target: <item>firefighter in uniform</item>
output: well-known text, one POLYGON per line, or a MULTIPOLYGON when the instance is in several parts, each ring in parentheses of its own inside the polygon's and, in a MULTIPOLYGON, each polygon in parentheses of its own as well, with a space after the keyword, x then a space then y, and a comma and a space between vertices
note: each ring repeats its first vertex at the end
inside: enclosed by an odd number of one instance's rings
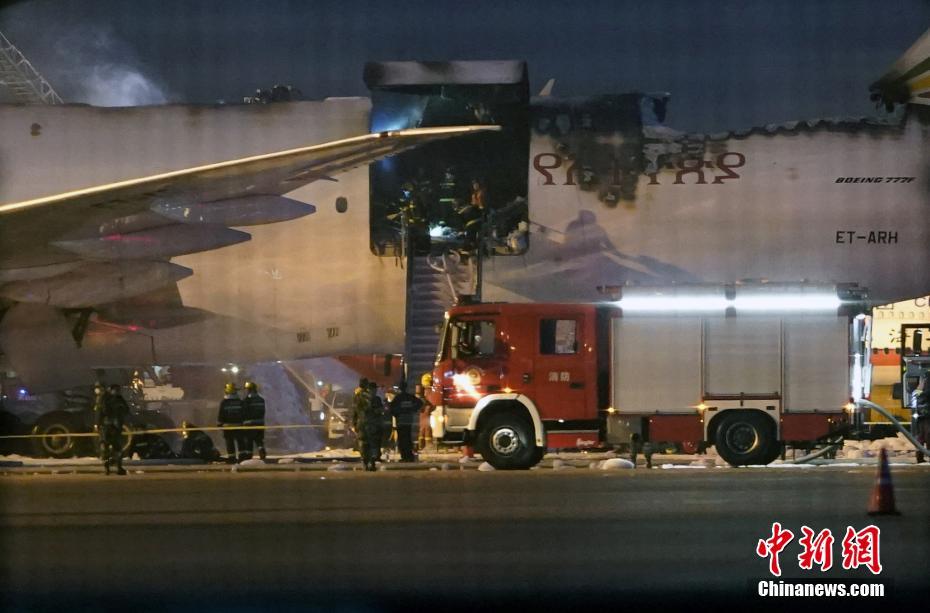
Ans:
POLYGON ((378 394, 378 385, 376 381, 369 381, 369 386, 371 409, 372 414, 379 419, 379 427, 377 431, 379 436, 376 448, 373 451, 375 460, 380 462, 383 449, 391 445, 390 437, 392 432, 390 413, 386 411, 384 402, 378 394))
POLYGON ((369 381, 363 380, 360 385, 355 396, 351 422, 359 443, 359 449, 366 472, 376 470, 375 463, 380 459, 382 427, 381 423, 383 410, 379 410, 380 399, 374 402, 376 386, 373 390, 369 381))
POLYGON ((106 395, 106 389, 102 383, 97 382, 94 387, 94 399, 93 410, 95 429, 99 437, 97 441, 98 452, 98 456, 102 461, 104 458, 104 443, 102 437, 101 422, 105 407, 106 395))
POLYGON ((111 384, 102 403, 102 409, 97 415, 97 425, 102 447, 102 456, 106 475, 110 474, 110 465, 115 462, 118 476, 127 474, 122 465, 122 432, 129 409, 128 405, 120 394, 120 387, 116 384, 111 384))
POLYGON ((415 391, 415 395, 422 403, 419 413, 418 451, 422 452, 432 440, 432 429, 430 423, 430 414, 436 408, 426 397, 425 389, 432 385, 432 378, 430 374, 426 372, 421 378, 421 383, 416 386, 415 391))
POLYGON ((396 422, 397 443, 402 462, 415 462, 416 458, 413 451, 413 429, 418 420, 418 415, 423 403, 415 396, 407 392, 405 383, 401 382, 400 391, 390 403, 390 411, 396 422))
MULTIPOLYGON (((246 392, 246 396, 243 401, 243 425, 250 426, 265 426, 265 400, 259 393, 257 384, 253 382, 246 382, 244 386, 246 392)), ((257 448, 260 458, 263 462, 266 458, 266 450, 264 444, 264 430, 257 429, 243 431, 246 440, 245 445, 245 452, 248 458, 252 458, 253 446, 257 448)), ((244 452, 240 449, 240 460, 244 452)))
MULTIPOLYGON (((224 397, 220 404, 217 422, 218 427, 234 427, 243 425, 243 404, 233 383, 226 383, 224 391, 224 397)), ((227 463, 237 463, 237 442, 240 449, 244 449, 242 430, 223 430, 223 435, 225 440, 227 452, 227 463)))

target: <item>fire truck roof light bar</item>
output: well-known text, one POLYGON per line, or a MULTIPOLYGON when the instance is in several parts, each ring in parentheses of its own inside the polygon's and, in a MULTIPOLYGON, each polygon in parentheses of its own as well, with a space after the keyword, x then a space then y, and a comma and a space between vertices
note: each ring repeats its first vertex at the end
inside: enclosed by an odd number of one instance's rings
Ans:
POLYGON ((844 303, 836 293, 795 291, 783 293, 766 289, 762 291, 738 288, 735 293, 726 294, 724 289, 713 292, 692 292, 680 291, 643 293, 639 291, 627 292, 616 304, 626 312, 635 313, 657 312, 661 313, 684 312, 692 313, 709 312, 719 312, 731 308, 737 311, 758 313, 771 312, 816 312, 837 311, 844 303))

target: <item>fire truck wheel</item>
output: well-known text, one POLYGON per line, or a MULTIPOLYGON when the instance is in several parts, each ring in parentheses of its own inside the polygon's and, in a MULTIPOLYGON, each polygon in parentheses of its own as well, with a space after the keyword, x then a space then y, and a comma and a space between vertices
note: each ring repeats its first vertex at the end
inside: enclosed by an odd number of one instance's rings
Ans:
POLYGON ((484 459, 496 469, 527 469, 536 463, 537 448, 534 443, 532 430, 532 426, 523 418, 513 412, 504 412, 491 416, 481 429, 478 436, 478 449, 484 459))
POLYGON ((764 415, 749 411, 734 411, 722 416, 721 421, 716 431, 715 442, 718 453, 725 461, 734 466, 760 464, 767 464, 774 459, 773 454, 777 445, 773 424, 768 422, 772 421, 764 415))

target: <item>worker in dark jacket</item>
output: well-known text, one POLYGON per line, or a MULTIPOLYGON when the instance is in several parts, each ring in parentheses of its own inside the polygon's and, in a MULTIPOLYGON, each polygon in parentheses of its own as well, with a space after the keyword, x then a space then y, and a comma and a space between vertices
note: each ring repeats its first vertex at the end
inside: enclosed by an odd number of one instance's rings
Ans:
MULTIPOLYGON (((265 426, 265 400, 259 393, 257 384, 251 381, 245 383, 246 396, 243 401, 243 426, 265 426)), ((260 459, 264 461, 266 457, 266 452, 264 444, 264 430, 260 429, 253 430, 243 430, 245 445, 245 456, 250 460, 253 452, 253 447, 257 447, 260 459)), ((239 456, 243 460, 243 452, 241 448, 239 456)))
POLYGON ((416 458, 413 451, 413 431, 418 422, 419 413, 423 403, 415 396, 407 392, 406 384, 402 382, 398 393, 390 403, 390 411, 395 420, 398 448, 403 462, 415 462, 416 458))
POLYGON ((94 389, 94 399, 93 410, 95 430, 98 434, 97 446, 98 456, 101 460, 105 460, 104 449, 105 445, 102 436, 103 436, 100 425, 105 408, 106 396, 106 389, 101 382, 96 382, 94 389))
POLYGON ((102 444, 102 453, 105 471, 108 476, 110 472, 110 465, 115 462, 118 476, 127 474, 122 465, 122 431, 129 412, 129 406, 120 394, 120 387, 116 384, 111 384, 104 399, 101 410, 97 414, 97 428, 102 444))
POLYGON ((366 472, 376 470, 375 463, 380 459, 383 411, 383 404, 376 394, 377 384, 364 381, 360 386, 356 394, 351 419, 351 423, 359 443, 359 449, 366 472))
MULTIPOLYGON (((224 397, 220 404, 217 422, 218 427, 237 427, 243 425, 243 404, 237 392, 236 386, 232 383, 226 383, 224 391, 224 397)), ((243 450, 242 435, 242 430, 231 429, 223 431, 227 452, 227 463, 237 463, 237 443, 243 450)))

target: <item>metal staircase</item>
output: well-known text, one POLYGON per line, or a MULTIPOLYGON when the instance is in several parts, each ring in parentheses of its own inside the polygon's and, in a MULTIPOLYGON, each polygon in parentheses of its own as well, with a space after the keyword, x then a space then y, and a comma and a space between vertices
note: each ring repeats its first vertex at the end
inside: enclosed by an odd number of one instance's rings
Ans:
POLYGON ((407 308, 406 327, 405 358, 408 379, 410 388, 419 381, 422 374, 431 370, 436 354, 439 338, 439 326, 443 321, 445 310, 454 304, 459 295, 472 293, 474 289, 474 268, 447 255, 440 257, 425 256, 408 258, 407 308))
POLYGON ((4 86, 13 97, 16 102, 31 104, 63 104, 62 99, 15 46, 0 32, 0 85, 4 86))

